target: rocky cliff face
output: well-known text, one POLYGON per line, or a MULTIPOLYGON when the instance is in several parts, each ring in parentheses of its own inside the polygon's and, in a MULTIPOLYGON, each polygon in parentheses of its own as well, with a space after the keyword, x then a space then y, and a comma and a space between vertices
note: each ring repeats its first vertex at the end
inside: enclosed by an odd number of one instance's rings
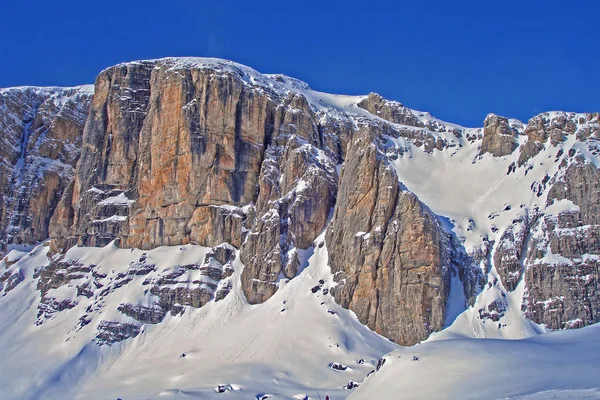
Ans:
POLYGON ((570 202, 574 205, 570 209, 547 215, 540 219, 532 234, 533 238, 527 258, 526 280, 529 293, 524 309, 528 316, 536 322, 545 324, 552 329, 576 328, 599 322, 600 302, 600 294, 598 290, 600 267, 600 230, 598 208, 600 204, 600 171, 592 164, 586 162, 584 157, 572 155, 574 162, 555 178, 548 194, 549 205, 562 201, 570 202))
MULTIPOLYGON (((371 95, 358 104, 357 113, 333 107, 329 99, 314 99, 306 84, 284 76, 264 76, 244 66, 218 60, 166 59, 120 65, 102 72, 97 79, 94 98, 83 137, 82 154, 74 184, 66 190, 54 217, 51 231, 54 249, 64 250, 76 244, 83 246, 104 246, 116 238, 121 246, 148 249, 163 245, 197 244, 210 247, 226 242, 239 248, 241 260, 245 266, 241 279, 244 292, 249 303, 263 302, 275 293, 281 279, 293 279, 306 261, 302 252, 312 247, 315 239, 325 228, 338 196, 338 167, 345 159, 358 121, 368 138, 352 149, 353 155, 369 148, 383 127, 429 152, 449 146, 447 138, 429 132, 427 126, 456 140, 460 133, 432 119, 419 120, 410 110, 371 95), (400 126, 390 127, 371 114, 362 115, 361 109, 383 109, 381 117, 395 124, 410 121, 417 131, 400 126)), ((424 339, 429 332, 442 328, 450 265, 445 262, 448 241, 432 214, 411 194, 405 194, 412 204, 406 211, 391 198, 386 212, 402 218, 401 212, 422 212, 432 228, 414 224, 414 229, 423 231, 423 242, 434 236, 432 263, 417 275, 425 277, 411 284, 416 292, 423 291, 423 303, 436 303, 420 312, 411 310, 385 333, 399 341, 405 334, 394 326, 417 320, 405 342, 424 339), (430 274, 436 288, 428 292, 430 274)), ((378 320, 382 327, 394 313, 394 306, 388 306, 378 320)), ((397 248, 386 246, 388 262, 393 262, 397 248)), ((398 179, 394 174, 387 176, 388 183, 399 190, 398 179)), ((391 285, 383 297, 396 301, 391 285)), ((367 216, 373 210, 362 207, 359 212, 367 216)), ((342 189, 345 198, 352 187, 342 189)), ((375 178, 363 184, 376 185, 375 178)))
MULTIPOLYGON (((1 220, 4 244, 33 242, 52 237, 51 248, 58 255, 35 275, 42 298, 38 321, 77 306, 84 296, 102 309, 106 295, 139 282, 146 296, 144 304, 121 302, 116 311, 128 321, 107 320, 99 329, 98 343, 107 344, 139 335, 140 325, 160 323, 167 314, 180 315, 188 307, 200 307, 228 296, 234 273, 249 304, 267 302, 283 282, 295 278, 306 265, 315 245, 326 246, 332 275, 331 293, 339 304, 354 311, 361 322, 397 343, 413 345, 451 323, 457 312, 473 305, 479 325, 490 319, 501 327, 515 297, 529 319, 557 330, 598 322, 598 197, 599 114, 547 113, 535 117, 527 124, 490 114, 481 128, 468 129, 438 119, 372 93, 367 96, 337 96, 313 91, 305 83, 280 75, 266 75, 222 59, 169 59, 124 63, 105 70, 97 77, 92 100, 90 88, 49 91, 5 90, 0 95, 0 126, 5 142, 26 144, 1 149, 0 184, 12 188, 3 198, 1 220), (124 273, 108 277, 95 266, 63 256, 72 246, 103 247, 114 241, 119 247, 146 250, 164 246, 211 247, 201 257, 158 272, 142 253, 124 273), (56 298, 51 291, 64 286, 77 288, 72 297, 56 298), (325 243, 314 242, 325 231, 325 243), (244 266, 236 273, 235 262, 244 266)), ((26 278, 21 271, 14 271, 8 268, 0 278, 5 294, 26 278)))
POLYGON ((221 61, 208 60, 204 63, 174 59, 120 65, 102 72, 96 81, 96 92, 84 134, 82 156, 73 190, 67 192, 57 215, 54 243, 62 249, 75 245, 102 246, 117 238, 123 246, 147 249, 162 245, 178 245, 193 242, 207 247, 229 242, 241 248, 245 265, 244 288, 250 302, 264 301, 274 293, 280 272, 291 279, 299 267, 295 249, 306 249, 323 229, 335 198, 337 178, 335 163, 341 156, 339 138, 332 133, 321 132, 330 129, 327 121, 321 122, 304 97, 285 88, 287 78, 263 76, 248 68, 221 61), (63 226, 73 226, 67 233, 63 226))
POLYGON ((489 153, 496 157, 500 157, 508 155, 517 149, 518 145, 517 134, 518 136, 518 130, 512 126, 508 118, 507 118, 491 114, 486 117, 484 122, 483 137, 480 150, 480 154, 489 153))
POLYGON ((449 291, 450 269, 447 241, 435 217, 414 195, 401 186, 394 169, 389 166, 377 145, 379 133, 365 129, 356 133, 349 148, 340 179, 339 198, 335 208, 333 220, 327 232, 327 239, 331 267, 337 286, 331 291, 338 303, 355 311, 360 321, 399 344, 412 344, 426 338, 431 332, 443 328, 444 310, 449 291))
MULTIPOLYGON (((597 243, 599 228, 598 189, 600 175, 596 156, 600 153, 595 139, 600 136, 599 114, 545 113, 531 119, 522 132, 527 135, 527 140, 521 147, 516 165, 524 165, 525 175, 551 160, 553 175, 546 173, 542 179, 534 181, 530 187, 535 196, 541 199, 540 205, 508 226, 495 250, 494 263, 505 288, 512 292, 523 279, 525 291, 522 308, 528 318, 552 329, 564 329, 581 327, 600 321, 598 314, 599 300, 597 291, 599 249, 597 243)), ((516 167, 512 164, 509 173, 516 171, 516 167)))
POLYGON ((92 95, 92 86, 72 88, 35 88, 31 87, 0 90, 0 155, 0 254, 4 254, 11 244, 31 244, 48 238, 50 220, 63 193, 74 175, 81 145, 82 133, 92 95))

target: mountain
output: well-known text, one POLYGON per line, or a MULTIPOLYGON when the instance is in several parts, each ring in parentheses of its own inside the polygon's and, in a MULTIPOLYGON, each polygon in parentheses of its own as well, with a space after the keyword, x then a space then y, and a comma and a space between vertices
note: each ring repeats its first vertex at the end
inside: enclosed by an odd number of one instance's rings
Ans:
MULTIPOLYGON (((460 337, 469 347, 473 337, 521 339, 548 331, 586 327, 600 320, 598 287, 600 247, 599 150, 600 114, 551 112, 533 117, 527 124, 490 113, 480 128, 464 128, 373 94, 347 97, 314 91, 305 83, 283 75, 266 75, 232 61, 204 58, 170 58, 119 64, 100 73, 93 88, 4 88, 0 93, 0 121, 3 199, 0 223, 2 242, 0 317, 1 372, 0 380, 11 398, 95 398, 126 396, 217 396, 220 389, 239 399, 266 393, 315 396, 315 387, 345 398, 373 369, 378 371, 352 398, 382 394, 381 357, 399 345, 430 348, 460 337)), ((504 395, 521 395, 553 387, 537 386, 504 395)), ((575 389, 590 390, 592 380, 581 379, 575 389)), ((536 339, 526 339, 523 349, 536 348, 536 339)), ((482 351, 495 351, 495 345, 482 341, 482 351)))

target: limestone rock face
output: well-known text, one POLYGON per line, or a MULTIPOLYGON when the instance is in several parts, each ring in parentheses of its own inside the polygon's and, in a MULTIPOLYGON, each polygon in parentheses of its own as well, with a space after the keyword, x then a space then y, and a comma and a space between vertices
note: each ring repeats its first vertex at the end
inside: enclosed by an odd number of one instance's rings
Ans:
POLYGON ((369 129, 356 133, 348 152, 341 174, 337 201, 332 222, 326 236, 329 254, 329 261, 337 286, 331 290, 337 302, 355 312, 359 320, 381 334, 402 345, 412 345, 426 338, 433 332, 442 329, 452 267, 452 257, 449 238, 440 226, 434 214, 399 182, 395 171, 382 155, 377 145, 379 132, 369 129))
POLYGON ((96 90, 83 140, 82 156, 72 190, 66 191, 56 214, 59 218, 53 231, 53 246, 60 250, 78 244, 84 246, 104 246, 116 238, 121 246, 148 249, 163 245, 179 245, 191 242, 210 247, 227 241, 240 249, 245 266, 243 288, 250 302, 264 301, 274 292, 281 270, 291 279, 299 267, 295 249, 307 249, 323 230, 335 200, 337 177, 335 164, 343 158, 343 147, 351 135, 352 125, 349 119, 326 118, 311 106, 304 95, 282 90, 300 83, 284 76, 266 77, 246 67, 220 60, 208 60, 205 64, 176 58, 119 65, 102 72, 96 80, 96 90))
POLYGON ((512 227, 509 227, 503 234, 497 247, 494 256, 494 263, 502 281, 505 287, 509 291, 514 291, 522 277, 523 267, 520 261, 520 254, 515 245, 515 239, 512 227))
POLYGON ((531 215, 526 211, 524 216, 518 220, 514 221, 502 234, 495 248, 493 259, 494 265, 505 289, 510 292, 514 291, 523 278, 524 266, 522 261, 526 258, 528 242, 526 243, 531 231, 531 226, 536 222, 539 217, 537 214, 531 215))
POLYGON ((555 146, 560 143, 564 142, 567 137, 576 133, 578 140, 584 141, 591 137, 599 138, 600 134, 600 113, 590 113, 580 114, 561 112, 554 112, 552 113, 542 113, 529 120, 529 121, 523 132, 523 134, 528 136, 528 140, 521 147, 518 162, 519 166, 525 165, 530 159, 539 153, 548 141, 550 145, 555 146), (578 130, 578 125, 581 126, 578 130))
POLYGON ((564 329, 581 327, 600 321, 600 294, 597 290, 600 273, 600 222, 598 213, 600 201, 600 172, 594 165, 580 161, 570 165, 566 170, 563 177, 555 182, 548 192, 548 203, 567 199, 577 206, 579 210, 563 211, 555 215, 547 215, 541 219, 535 228, 528 255, 529 264, 526 271, 528 297, 524 307, 527 316, 536 322, 545 324, 552 329, 564 329))
POLYGON ((242 80, 234 75, 219 76, 200 70, 191 70, 182 76, 170 73, 165 67, 154 71, 150 83, 152 91, 146 123, 141 132, 138 164, 137 199, 129 224, 126 245, 147 248, 163 245, 181 244, 189 241, 186 226, 197 206, 222 204, 239 205, 249 204, 255 197, 257 180, 264 150, 263 145, 270 116, 268 108, 269 98, 247 89, 242 80))
POLYGON ((81 144, 81 137, 92 95, 92 87, 86 86, 73 88, 37 88, 31 87, 0 90, 0 182, 0 255, 4 253, 10 244, 32 244, 48 238, 50 220, 65 189, 73 178, 81 144))
POLYGON ((503 117, 492 114, 489 114, 486 118, 484 122, 483 138, 480 150, 480 154, 489 153, 496 157, 500 157, 508 155, 517 149, 518 145, 517 138, 517 130, 511 127, 508 118, 503 117))
POLYGON ((249 234, 241 249, 241 254, 245 267, 242 277, 242 286, 248 300, 252 303, 263 302, 276 291, 280 272, 287 278, 293 278, 297 273, 299 260, 296 255, 296 249, 307 249, 326 226, 329 213, 334 204, 337 188, 337 173, 330 157, 325 156, 323 150, 318 149, 318 142, 313 145, 308 144, 302 138, 281 130, 275 140, 282 140, 285 146, 274 146, 268 149, 268 156, 264 162, 259 185, 259 195, 256 207, 256 215, 249 234))
MULTIPOLYGON (((102 72, 96 80, 94 96, 83 137, 82 154, 78 167, 71 199, 65 199, 60 203, 69 204, 72 209, 60 212, 73 215, 73 224, 68 237, 52 236, 58 242, 65 242, 68 247, 77 244, 82 245, 101 246, 116 238, 115 233, 119 233, 129 212, 111 213, 111 205, 99 202, 118 196, 119 192, 127 191, 131 197, 134 187, 139 135, 149 101, 149 81, 152 64, 143 62, 118 66, 102 72)), ((119 205, 130 204, 128 196, 119 205)))
POLYGON ((583 160, 580 160, 567 168, 562 179, 557 181, 549 190, 548 195, 548 202, 559 201, 565 199, 571 201, 579 207, 581 220, 577 221, 584 225, 600 225, 600 172, 596 166, 583 160))
MULTIPOLYGON (((396 341, 413 344, 442 328, 451 274, 460 273, 468 299, 473 299, 479 278, 455 262, 460 257, 468 266, 472 258, 457 250, 461 245, 442 229, 433 213, 401 185, 389 162, 407 149, 390 146, 385 137, 402 138, 429 153, 457 145, 462 133, 460 129, 372 94, 357 104, 369 113, 352 115, 315 101, 307 85, 290 77, 262 75, 246 67, 220 60, 164 59, 123 64, 104 70, 97 78, 74 182, 67 187, 54 215, 51 232, 53 251, 63 251, 72 246, 104 246, 114 240, 119 246, 149 249, 164 245, 197 244, 212 247, 225 242, 237 247, 242 262, 241 287, 250 304, 263 302, 274 294, 281 279, 292 279, 305 264, 302 250, 310 249, 316 237, 325 230, 335 205, 335 222, 328 232, 346 232, 340 242, 331 238, 334 270, 349 277, 336 293, 338 301, 357 312, 362 321, 396 341), (356 194, 352 182, 358 176, 361 180, 361 190, 371 193, 369 205, 355 206, 356 194), (343 261, 353 253, 358 231, 365 231, 364 257, 343 261), (343 189, 338 190, 340 164, 346 172, 343 189), (372 268, 371 282, 354 272, 372 268), (359 146, 354 138, 360 127, 359 146)), ((180 266, 147 283, 161 309, 176 314, 186 305, 200 307, 210 300, 223 298, 231 288, 223 270, 225 262, 180 266), (207 281, 187 282, 185 278, 200 273, 207 276, 207 281)), ((139 321, 157 321, 162 316, 139 305, 122 305, 121 312, 139 321)), ((127 285, 132 275, 124 275, 104 291, 127 285)))
POLYGON ((226 242, 231 244, 237 248, 241 246, 243 239, 243 230, 245 225, 246 213, 242 208, 213 205, 202 206, 195 209, 186 227, 189 230, 190 242, 205 246, 214 246, 221 243, 226 242))
POLYGON ((439 135, 433 133, 449 133, 457 138, 462 137, 462 131, 452 126, 447 125, 432 117, 429 113, 417 112, 406 107, 398 102, 384 99, 379 95, 375 93, 371 93, 364 99, 357 104, 357 106, 382 119, 399 125, 394 128, 399 136, 409 139, 416 147, 422 147, 424 151, 428 153, 450 147, 450 143, 439 135))
POLYGON ((367 97, 358 104, 358 106, 368 111, 372 114, 394 123, 416 127, 423 127, 425 126, 412 112, 409 108, 405 107, 400 103, 386 100, 376 93, 370 93, 367 97))

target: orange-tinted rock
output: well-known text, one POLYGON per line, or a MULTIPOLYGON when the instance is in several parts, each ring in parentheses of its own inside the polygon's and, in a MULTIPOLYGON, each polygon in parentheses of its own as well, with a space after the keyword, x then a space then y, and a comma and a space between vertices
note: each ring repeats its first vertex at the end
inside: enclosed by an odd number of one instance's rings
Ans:
POLYGON ((330 257, 329 262, 337 285, 332 291, 337 302, 355 312, 360 321, 381 334, 402 345, 411 345, 427 338, 429 334, 443 328, 445 305, 449 289, 449 273, 447 240, 435 216, 414 195, 401 186, 395 171, 381 156, 377 147, 378 131, 365 129, 357 133, 348 149, 348 154, 341 173, 338 197, 332 222, 327 231, 326 239, 330 257))

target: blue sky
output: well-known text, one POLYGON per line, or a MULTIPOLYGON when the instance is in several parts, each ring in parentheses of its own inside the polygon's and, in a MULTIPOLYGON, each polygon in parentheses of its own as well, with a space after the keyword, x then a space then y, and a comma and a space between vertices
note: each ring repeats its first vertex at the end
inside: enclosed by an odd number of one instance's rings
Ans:
POLYGON ((600 111, 600 53, 598 49, 600 0, 559 1, 552 0, 490 1, 354 1, 320 0, 291 1, 177 0, 166 1, 106 0, 101 2, 32 0, 26 2, 4 1, 0 9, 0 87, 23 85, 73 85, 92 82, 99 71, 118 62, 168 56, 212 56, 232 59, 266 73, 283 73, 306 81, 316 90, 348 94, 364 94, 374 91, 416 109, 428 111, 440 118, 468 126, 480 126, 486 114, 490 112, 526 120, 535 114, 545 110, 600 111))

